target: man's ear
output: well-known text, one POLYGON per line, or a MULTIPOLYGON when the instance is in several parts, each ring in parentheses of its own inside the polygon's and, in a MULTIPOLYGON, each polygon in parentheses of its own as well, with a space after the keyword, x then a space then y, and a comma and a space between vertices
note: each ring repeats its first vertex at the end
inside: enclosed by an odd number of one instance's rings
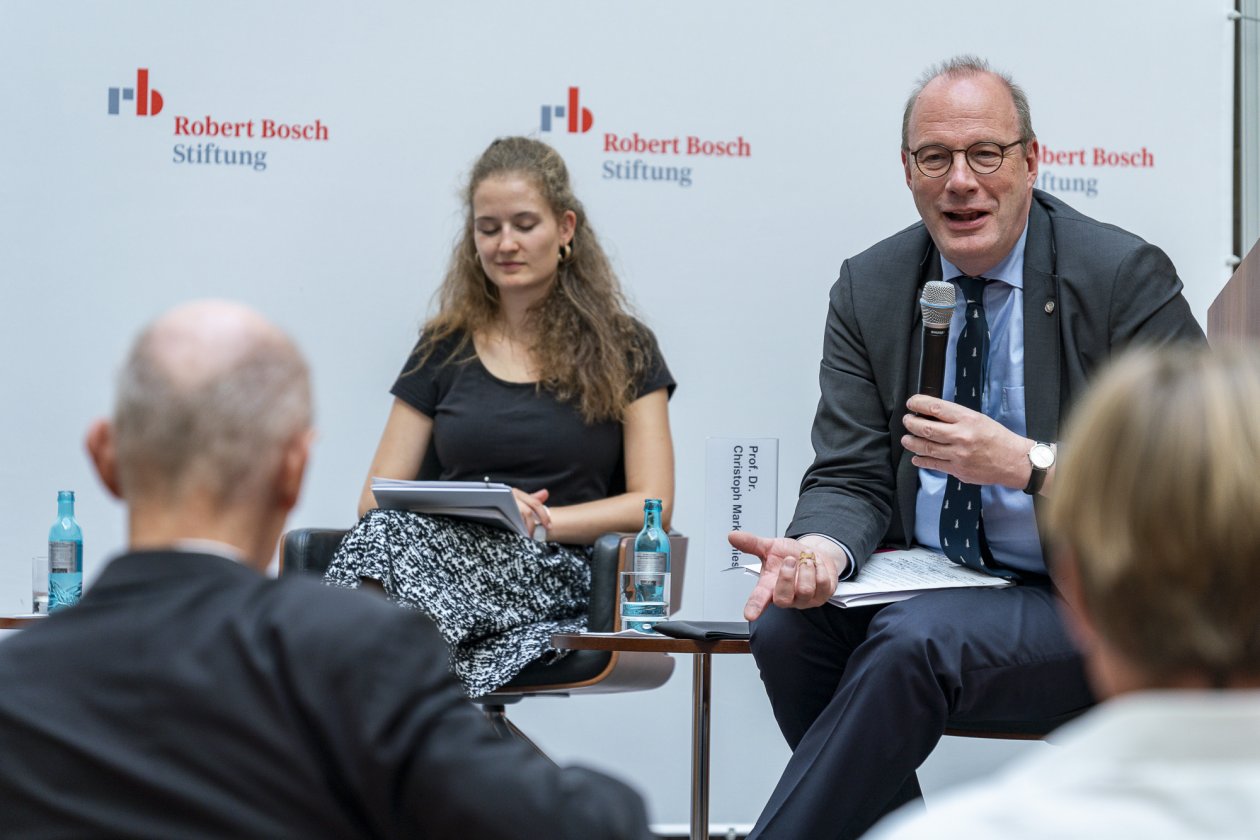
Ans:
POLYGON ((1028 181, 1030 188, 1036 185, 1039 168, 1040 147, 1036 138, 1034 138, 1027 144, 1026 157, 1026 164, 1028 168, 1028 181))
POLYGON ((314 429, 308 429, 293 436, 285 446, 279 466, 276 487, 278 504, 287 512, 293 509, 297 503, 315 434, 314 429))
POLYGON ((87 433, 85 444, 99 478, 111 494, 122 501, 123 495, 118 478, 118 466, 114 434, 110 422, 104 419, 98 419, 91 424, 87 433))

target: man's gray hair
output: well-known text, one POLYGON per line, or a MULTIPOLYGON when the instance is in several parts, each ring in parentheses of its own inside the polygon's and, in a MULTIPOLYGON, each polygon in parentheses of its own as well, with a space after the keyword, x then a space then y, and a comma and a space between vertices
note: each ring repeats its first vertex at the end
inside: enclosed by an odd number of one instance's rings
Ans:
POLYGON ((903 113, 901 136, 902 148, 908 150, 908 130, 911 113, 918 98, 928 84, 938 77, 961 77, 980 74, 989 74, 999 79, 1009 91, 1017 114, 1020 134, 1019 141, 1026 144, 1035 138, 1027 94, 1007 73, 992 69, 986 59, 971 55, 960 55, 931 66, 921 75, 906 101, 903 113))
POLYGON ((308 368, 295 347, 281 334, 250 337, 245 347, 235 347, 223 365, 210 364, 200 375, 177 369, 179 355, 165 352, 164 342, 152 325, 137 341, 119 376, 114 422, 120 482, 126 498, 168 498, 173 501, 190 492, 200 493, 220 508, 257 497, 278 466, 285 444, 311 427, 311 393, 308 368))

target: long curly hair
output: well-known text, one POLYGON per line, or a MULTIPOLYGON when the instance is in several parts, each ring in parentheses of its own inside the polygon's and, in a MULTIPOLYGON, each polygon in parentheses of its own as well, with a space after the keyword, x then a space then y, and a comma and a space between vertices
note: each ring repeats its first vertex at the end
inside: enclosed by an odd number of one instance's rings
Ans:
POLYGON ((458 335, 459 341, 449 360, 467 358, 472 335, 493 325, 499 316, 499 292, 483 271, 476 254, 473 221, 473 193, 489 177, 521 176, 533 183, 558 220, 568 210, 577 216, 571 256, 561 262, 549 293, 528 312, 535 341, 529 348, 542 374, 538 385, 561 401, 574 404, 587 423, 622 420, 654 358, 651 334, 632 316, 616 276, 580 201, 573 194, 567 169, 559 153, 545 143, 525 137, 505 137, 493 141, 474 164, 464 195, 466 221, 453 249, 446 275, 437 293, 438 312, 424 324, 416 349, 417 366, 424 363, 443 339, 458 335))

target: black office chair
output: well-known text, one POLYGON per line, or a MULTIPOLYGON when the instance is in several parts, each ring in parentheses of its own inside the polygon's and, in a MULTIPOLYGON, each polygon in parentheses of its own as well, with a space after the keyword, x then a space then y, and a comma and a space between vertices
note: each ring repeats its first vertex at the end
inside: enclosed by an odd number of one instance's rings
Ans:
MULTIPOLYGON (((529 696, 546 695, 564 696, 581 693, 613 693, 651 689, 664 685, 674 670, 674 659, 667 654, 653 653, 576 650, 550 665, 535 661, 527 666, 509 683, 489 695, 477 699, 496 728, 529 741, 506 717, 506 706, 529 696)), ((618 574, 631 568, 634 535, 610 532, 594 543, 588 629, 596 633, 620 630, 620 606, 618 592, 618 574)), ((283 537, 280 562, 282 574, 323 574, 347 531, 339 529, 299 528, 287 532, 283 537)), ((671 533, 671 611, 677 611, 681 605, 688 539, 671 533)))

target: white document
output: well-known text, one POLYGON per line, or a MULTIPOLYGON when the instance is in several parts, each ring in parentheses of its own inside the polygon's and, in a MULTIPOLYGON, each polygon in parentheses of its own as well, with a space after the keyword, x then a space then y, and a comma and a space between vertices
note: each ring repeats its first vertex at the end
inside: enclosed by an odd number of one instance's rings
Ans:
POLYGON ((382 509, 405 510, 427 514, 448 516, 470 520, 516 532, 527 537, 531 536, 527 530, 511 488, 503 483, 451 481, 409 481, 373 477, 371 487, 378 504, 382 509))
MULTIPOLYGON (((927 548, 917 547, 905 550, 878 551, 870 556, 855 579, 839 582, 836 591, 828 602, 840 607, 862 606, 895 602, 913 597, 925 591, 958 588, 998 588, 1012 585, 1011 581, 995 577, 955 564, 942 554, 927 548)), ((760 563, 743 567, 755 574, 760 574, 760 563)))

